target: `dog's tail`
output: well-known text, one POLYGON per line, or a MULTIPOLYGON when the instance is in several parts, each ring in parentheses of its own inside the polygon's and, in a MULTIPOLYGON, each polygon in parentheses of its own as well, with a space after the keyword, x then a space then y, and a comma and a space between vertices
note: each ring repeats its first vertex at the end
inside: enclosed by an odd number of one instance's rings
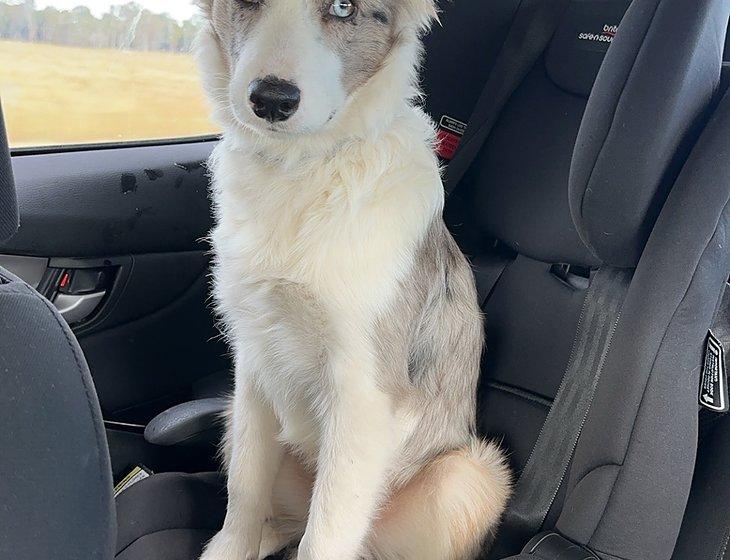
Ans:
POLYGON ((513 479, 505 454, 496 442, 473 436, 466 447, 456 452, 461 454, 462 462, 455 468, 453 484, 455 498, 464 500, 462 517, 454 519, 456 533, 466 535, 481 535, 481 546, 486 541, 491 543, 512 491, 513 479))
POLYGON ((417 558, 421 560, 458 560, 474 558, 483 546, 490 543, 510 495, 512 486, 512 477, 504 454, 496 443, 474 437, 462 448, 442 454, 433 460, 392 499, 376 523, 365 557, 380 560, 390 560, 402 558, 417 558))
POLYGON ((477 524, 480 517, 482 523, 488 522, 489 527, 486 536, 491 543, 512 492, 513 478, 504 452, 495 441, 486 440, 473 436, 465 453, 465 458, 474 463, 475 471, 471 477, 467 476, 466 479, 471 481, 473 485, 473 499, 476 507, 471 511, 478 516, 470 521, 477 524))

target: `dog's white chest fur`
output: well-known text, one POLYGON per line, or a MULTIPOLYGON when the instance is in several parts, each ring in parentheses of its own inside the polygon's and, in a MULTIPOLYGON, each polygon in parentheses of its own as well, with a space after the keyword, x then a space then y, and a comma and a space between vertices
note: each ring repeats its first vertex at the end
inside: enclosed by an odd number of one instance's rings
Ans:
MULTIPOLYGON (((270 161, 254 152, 232 151, 223 141, 212 158, 217 225, 212 236, 217 262, 215 270, 216 296, 237 355, 245 354, 247 371, 238 371, 236 376, 250 376, 275 410, 281 423, 281 438, 314 460, 322 419, 318 414, 336 393, 364 383, 336 378, 348 373, 331 365, 332 354, 347 341, 351 361, 372 361, 373 350, 366 332, 393 304, 399 282, 407 276, 429 226, 442 207, 443 196, 435 165, 424 166, 420 160, 433 158, 423 141, 421 151, 398 162, 391 159, 404 151, 397 128, 378 145, 357 144, 343 147, 336 154, 310 162, 270 161), (362 340, 352 347, 351 340, 362 340)), ((430 134, 422 115, 416 111, 402 118, 403 133, 412 136, 414 128, 430 134)), ((363 375, 362 371, 351 371, 351 375, 363 375)))

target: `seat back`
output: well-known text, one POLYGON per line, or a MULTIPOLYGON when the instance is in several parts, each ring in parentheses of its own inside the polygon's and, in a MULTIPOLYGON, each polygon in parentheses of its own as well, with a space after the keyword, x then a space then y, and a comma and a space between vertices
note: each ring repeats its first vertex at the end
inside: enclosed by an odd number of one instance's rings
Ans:
MULTIPOLYGON (((728 0, 702 0, 689 5, 681 0, 574 0, 551 44, 507 105, 468 174, 450 200, 445 217, 463 248, 477 266, 489 266, 495 246, 514 255, 485 304, 487 349, 479 395, 479 427, 484 433, 503 436, 518 473, 526 464, 571 357, 590 278, 597 269, 618 268, 632 271, 633 277, 607 354, 601 359, 598 386, 572 459, 544 525, 596 550, 601 558, 664 559, 670 557, 688 494, 695 452, 697 377, 705 336, 728 269, 720 241, 725 227, 721 217, 727 185, 706 175, 697 178, 687 157, 707 119, 719 83, 723 42, 730 6, 728 0), (705 209, 687 202, 698 178, 707 182, 704 195, 719 202, 705 209)), ((517 553, 526 542, 512 535, 508 525, 490 557, 499 558, 517 553)))
POLYGON ((607 354, 595 399, 574 456, 563 511, 556 525, 564 534, 612 556, 628 558, 665 558, 670 557, 688 497, 697 446, 698 387, 704 347, 730 268, 730 253, 726 245, 730 215, 728 208, 730 166, 714 160, 727 151, 728 102, 724 101, 707 122, 716 102, 730 4, 727 0, 695 2, 690 10, 684 2, 633 2, 630 25, 621 29, 597 81, 578 138, 571 173, 571 209, 582 239, 606 264, 637 267, 610 350, 607 354), (641 44, 618 41, 627 34, 644 33, 641 44), (672 57, 666 57, 666 45, 672 41, 672 57), (625 85, 620 93, 614 90, 617 82, 625 85))
MULTIPOLYGON (((116 531, 110 462, 101 413, 87 365, 72 332, 52 305, 26 284, 6 271, 0 269, 0 435, 0 558, 19 560, 57 559, 62 560, 106 560, 112 558, 116 531)), ((12 234, 19 224, 8 149, 0 112, 0 242, 12 234)))

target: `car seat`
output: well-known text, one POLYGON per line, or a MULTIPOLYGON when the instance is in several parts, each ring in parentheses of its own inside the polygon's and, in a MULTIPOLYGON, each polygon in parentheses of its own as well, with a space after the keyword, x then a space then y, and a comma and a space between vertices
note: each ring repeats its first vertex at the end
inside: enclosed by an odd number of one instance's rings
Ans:
MULTIPOLYGON (((471 258, 482 284, 488 344, 479 396, 479 427, 483 434, 502 437, 516 471, 549 472, 549 459, 531 453, 567 370, 584 371, 579 365, 592 363, 600 372, 568 467, 539 529, 550 531, 568 547, 548 549, 552 536, 527 547, 519 516, 508 514, 490 558, 597 558, 605 560, 665 560, 671 558, 690 491, 698 439, 697 393, 705 339, 719 306, 730 268, 727 240, 730 223, 730 99, 718 100, 722 46, 730 8, 729 0, 697 0, 691 7, 681 0, 634 0, 601 67, 602 53, 573 40, 584 25, 604 26, 590 17, 619 2, 572 1, 551 45, 512 97, 472 167, 449 201, 447 219, 471 258), (586 325, 580 318, 596 296, 592 286, 609 272, 623 279, 603 351, 580 363, 600 324, 586 325)), ((0 369, 12 381, 0 395, 3 426, 0 466, 0 556, 19 558, 111 558, 114 533, 110 474, 100 417, 83 359, 68 330, 36 295, 32 309, 18 313, 16 298, 0 297, 0 369)), ((225 496, 220 476, 167 473, 145 479, 119 495, 117 558, 193 559, 223 520, 225 496)), ((727 499, 717 509, 707 506, 706 481, 697 479, 675 556, 691 549, 722 553, 727 499)), ((722 473, 722 456, 702 455, 697 474, 722 473)), ((0 204, 0 221, 10 233, 15 223, 12 203, 0 204)), ((720 422, 704 444, 727 447, 720 422)), ((5 285, 24 292, 31 290, 5 273, 5 285)), ((11 199, 9 181, 0 184, 0 202, 11 199)), ((563 429, 546 434, 558 445, 563 429)))

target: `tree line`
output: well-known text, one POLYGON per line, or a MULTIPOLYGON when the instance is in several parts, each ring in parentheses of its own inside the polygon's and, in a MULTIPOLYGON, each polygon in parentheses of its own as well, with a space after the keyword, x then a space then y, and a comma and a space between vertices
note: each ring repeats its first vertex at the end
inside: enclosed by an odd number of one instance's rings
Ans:
POLYGON ((41 10, 36 8, 34 0, 24 0, 19 3, 0 0, 0 39, 43 42, 69 46, 149 51, 189 52, 200 23, 200 18, 193 18, 180 23, 166 14, 155 14, 133 2, 113 6, 100 18, 95 17, 87 6, 79 6, 70 10, 59 10, 51 6, 41 10))

